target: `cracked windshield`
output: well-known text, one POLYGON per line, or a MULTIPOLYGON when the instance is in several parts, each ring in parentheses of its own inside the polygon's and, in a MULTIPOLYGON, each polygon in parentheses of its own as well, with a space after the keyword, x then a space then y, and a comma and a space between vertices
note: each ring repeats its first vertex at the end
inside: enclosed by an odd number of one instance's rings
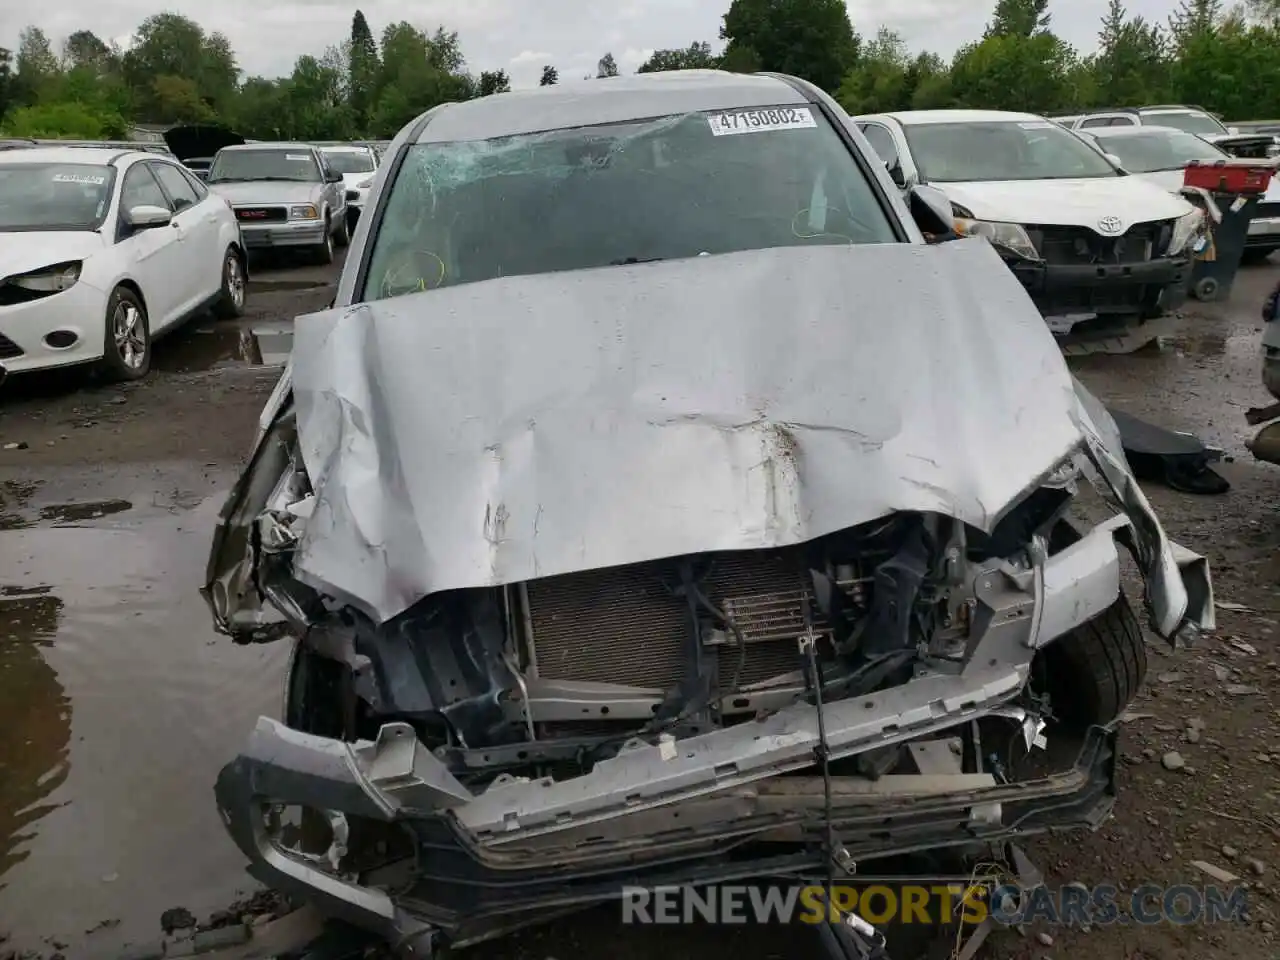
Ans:
POLYGON ((834 129, 809 106, 768 108, 747 113, 693 113, 634 124, 618 124, 483 141, 410 146, 388 200, 382 228, 373 246, 367 300, 416 290, 511 276, 814 243, 893 243, 894 231, 866 177, 834 129), (743 136, 721 128, 735 122, 743 123, 743 136))
POLYGON ((702 960, 1202 960, 1280 958, 1280 183, 1280 0, 950 0, 685 0, 432 3, 72 0, 0 15, 0 960, 431 960, 702 960))

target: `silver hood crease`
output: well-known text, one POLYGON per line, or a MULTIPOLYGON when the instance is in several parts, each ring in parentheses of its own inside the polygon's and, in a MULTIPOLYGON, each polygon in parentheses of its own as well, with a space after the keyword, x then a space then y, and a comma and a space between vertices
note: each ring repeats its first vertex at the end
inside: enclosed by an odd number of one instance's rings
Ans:
POLYGON ((293 394, 301 455, 315 494, 291 567, 296 579, 383 622, 437 591, 497 585, 674 555, 794 544, 901 510, 938 511, 985 530, 1066 458, 1083 450, 1134 523, 1157 629, 1171 637, 1190 607, 1179 560, 1130 475, 1108 414, 1071 377, 1047 328, 1018 283, 984 240, 965 240, 942 245, 824 246, 767 250, 473 283, 318 313, 298 320, 289 370, 272 400, 293 394))

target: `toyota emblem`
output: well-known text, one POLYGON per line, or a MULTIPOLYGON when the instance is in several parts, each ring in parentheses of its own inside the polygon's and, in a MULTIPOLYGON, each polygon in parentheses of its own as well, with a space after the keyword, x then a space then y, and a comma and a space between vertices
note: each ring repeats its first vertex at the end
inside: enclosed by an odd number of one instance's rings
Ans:
POLYGON ((1098 220, 1098 226, 1101 232, 1109 234, 1120 233, 1123 223, 1119 217, 1113 216, 1108 216, 1098 220))

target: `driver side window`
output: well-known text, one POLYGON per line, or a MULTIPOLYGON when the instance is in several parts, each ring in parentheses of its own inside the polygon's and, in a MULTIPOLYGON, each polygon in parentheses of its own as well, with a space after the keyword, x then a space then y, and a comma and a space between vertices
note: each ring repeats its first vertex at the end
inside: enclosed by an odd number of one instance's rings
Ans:
POLYGON ((166 209, 171 209, 167 198, 145 163, 135 163, 126 173, 122 186, 120 208, 122 217, 128 210, 141 205, 156 206, 166 209))
POLYGON ((898 152, 891 132, 885 127, 876 123, 866 123, 861 126, 864 135, 882 161, 891 162, 897 158, 898 152))

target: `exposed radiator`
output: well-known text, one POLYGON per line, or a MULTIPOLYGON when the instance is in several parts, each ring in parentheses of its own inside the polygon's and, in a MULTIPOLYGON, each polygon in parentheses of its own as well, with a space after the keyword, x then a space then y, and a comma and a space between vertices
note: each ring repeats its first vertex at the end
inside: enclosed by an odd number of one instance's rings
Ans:
MULTIPOLYGON (((691 626, 687 600, 672 593, 680 582, 678 561, 666 560, 542 579, 527 583, 528 621, 537 675, 543 679, 600 682, 667 690, 679 684, 685 675, 691 626)), ((815 620, 821 616, 812 603, 809 575, 800 549, 723 554, 696 558, 695 571, 707 571, 699 585, 710 601, 734 620, 746 641, 747 656, 738 682, 741 687, 798 669, 797 639, 804 631, 803 598, 808 595, 815 620)), ((722 642, 714 645, 722 684, 730 684, 742 656, 734 633, 704 629, 703 642, 718 635, 722 642)), ((710 626, 715 619, 704 614, 703 623, 710 626)))

